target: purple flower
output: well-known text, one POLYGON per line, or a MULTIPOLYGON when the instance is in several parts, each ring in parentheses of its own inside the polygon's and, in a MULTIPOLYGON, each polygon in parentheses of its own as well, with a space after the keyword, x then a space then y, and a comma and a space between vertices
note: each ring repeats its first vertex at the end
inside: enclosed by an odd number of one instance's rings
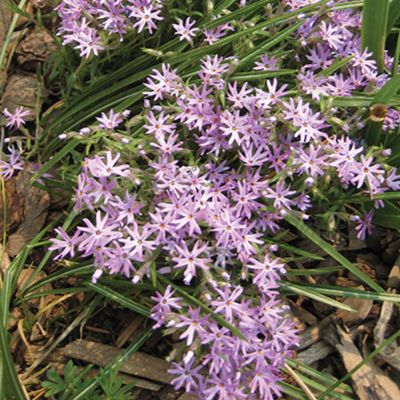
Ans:
POLYGON ((355 229, 356 229, 357 233, 357 238, 364 241, 369 234, 370 236, 373 231, 374 225, 373 226, 372 221, 374 214, 372 210, 359 219, 355 229))
POLYGON ((6 108, 4 108, 3 113, 3 114, 6 118, 7 122, 6 127, 12 128, 16 128, 18 129, 26 123, 26 118, 31 115, 31 111, 30 110, 26 108, 21 106, 22 107, 18 107, 13 111, 15 112, 11 112, 6 108))
POLYGON ((354 177, 351 182, 359 188, 366 182, 367 182, 371 190, 381 184, 383 178, 382 176, 384 172, 379 164, 371 165, 374 161, 373 157, 366 158, 363 154, 361 157, 361 162, 353 165, 353 171, 354 177))
POLYGON ((203 378, 199 372, 203 368, 201 364, 200 366, 193 367, 194 361, 193 359, 188 362, 182 365, 181 364, 173 363, 172 368, 167 371, 172 375, 178 375, 171 382, 175 387, 177 389, 184 388, 187 393, 189 393, 198 388, 198 382, 203 379, 203 378))
POLYGON ((271 57, 267 54, 266 54, 262 56, 261 56, 259 60, 255 64, 254 70, 264 71, 268 71, 277 70, 278 68, 278 59, 275 57, 271 57))
POLYGON ((130 17, 134 17, 137 20, 133 26, 136 28, 139 33, 146 29, 152 34, 157 27, 155 21, 159 21, 164 18, 159 15, 162 11, 152 5, 144 5, 146 6, 141 6, 137 7, 135 6, 127 7, 131 10, 130 17))
POLYGON ((175 30, 175 34, 179 36, 179 40, 181 41, 185 40, 189 42, 193 39, 192 38, 196 36, 196 32, 200 30, 194 26, 196 22, 191 20, 190 18, 186 18, 185 22, 183 20, 179 18, 177 24, 172 24, 172 25, 175 30))
POLYGON ((106 245, 115 239, 121 237, 121 233, 117 231, 118 225, 111 223, 109 216, 106 213, 103 217, 101 212, 97 210, 96 215, 96 223, 94 226, 89 219, 86 218, 82 219, 86 226, 79 227, 78 229, 81 233, 81 242, 79 245, 79 250, 84 252, 86 255, 93 254, 97 247, 102 247, 106 245))
POLYGON ((226 285, 223 291, 219 289, 215 289, 220 297, 216 300, 211 303, 215 311, 224 315, 227 321, 232 322, 233 318, 235 314, 240 314, 244 311, 241 304, 236 302, 236 301, 241 295, 243 291, 243 288, 239 286, 233 289, 226 285))
POLYGON ((201 245, 199 241, 196 241, 191 252, 183 241, 182 246, 175 245, 176 251, 179 254, 171 259, 176 263, 175 268, 184 268, 184 280, 185 284, 190 284, 191 280, 196 276, 197 267, 205 271, 209 270, 209 265, 208 265, 211 261, 211 259, 206 257, 198 257, 203 253, 207 252, 208 246, 205 244, 201 245))
POLYGON ((75 255, 75 250, 76 246, 80 241, 80 231, 75 231, 72 237, 67 234, 64 229, 60 228, 56 228, 55 231, 62 239, 52 238, 49 240, 53 243, 49 248, 50 251, 57 251, 60 253, 54 258, 55 260, 62 259, 66 258, 67 256, 74 257, 75 255))
POLYGON ((129 166, 125 164, 120 166, 116 165, 120 157, 120 154, 116 154, 114 158, 110 150, 106 152, 105 157, 95 156, 94 158, 87 161, 87 167, 90 172, 94 177, 99 178, 107 178, 113 175, 116 175, 125 177, 129 175, 129 166))
POLYGON ((9 153, 7 157, 9 161, 6 161, 0 160, 0 176, 1 176, 6 180, 10 179, 15 173, 16 171, 23 170, 24 166, 24 162, 21 159, 20 153, 14 148, 10 147, 9 148, 8 147, 9 153))
POLYGON ((197 309, 189 308, 188 311, 188 316, 180 315, 179 317, 180 321, 176 325, 177 328, 186 328, 185 332, 180 335, 180 339, 186 339, 187 345, 191 345, 197 335, 204 332, 208 320, 208 316, 200 317, 200 310, 198 307, 197 309))
POLYGON ((101 117, 96 118, 99 123, 100 121, 99 127, 106 130, 111 130, 115 128, 120 124, 123 122, 123 117, 122 119, 121 113, 116 113, 111 109, 108 116, 104 113, 101 114, 101 117))

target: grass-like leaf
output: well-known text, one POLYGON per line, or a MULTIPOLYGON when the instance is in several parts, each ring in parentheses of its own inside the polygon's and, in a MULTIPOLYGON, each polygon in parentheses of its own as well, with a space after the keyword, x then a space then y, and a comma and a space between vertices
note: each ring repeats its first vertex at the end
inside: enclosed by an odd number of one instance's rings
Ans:
POLYGON ((349 298, 353 298, 369 300, 378 301, 385 301, 400 304, 400 295, 396 294, 383 292, 379 293, 361 290, 350 288, 345 288, 334 286, 329 285, 305 284, 300 283, 295 285, 297 287, 306 288, 325 295, 330 295, 340 297, 349 298))
POLYGON ((146 317, 150 317, 150 310, 146 307, 130 299, 124 295, 109 288, 98 283, 94 284, 90 282, 86 282, 82 284, 89 288, 93 291, 98 293, 104 296, 108 300, 119 304, 126 308, 136 312, 146 317))
POLYGON ((357 311, 349 306, 331 298, 324 295, 315 290, 311 287, 307 287, 294 284, 290 282, 281 282, 281 288, 287 290, 296 294, 304 296, 320 302, 328 305, 335 308, 340 309, 346 311, 355 312, 357 311))
POLYGON ((392 0, 390 4, 387 25, 387 35, 389 35, 391 31, 400 17, 400 0, 392 0))
POLYGON ((374 223, 381 226, 392 229, 400 230, 400 208, 396 206, 390 201, 385 201, 385 207, 379 209, 374 211, 374 223))
POLYGON ((364 0, 363 13, 363 19, 361 36, 362 42, 362 47, 367 49, 373 53, 373 56, 376 61, 379 72, 383 72, 384 66, 384 54, 387 31, 390 0, 364 0))
MULTIPOLYGON (((400 76, 398 75, 392 77, 375 95, 371 103, 371 106, 375 104, 382 104, 389 105, 388 100, 394 97, 400 89, 400 76)), ((366 140, 369 145, 379 145, 381 140, 383 122, 368 121, 366 135, 366 140)))
POLYGON ((285 218, 286 221, 292 225, 297 229, 305 236, 319 247, 327 254, 337 261, 341 265, 358 278, 365 284, 374 290, 379 293, 384 292, 383 288, 367 275, 363 272, 358 269, 355 265, 348 260, 332 246, 322 238, 302 221, 297 217, 290 212, 285 218))

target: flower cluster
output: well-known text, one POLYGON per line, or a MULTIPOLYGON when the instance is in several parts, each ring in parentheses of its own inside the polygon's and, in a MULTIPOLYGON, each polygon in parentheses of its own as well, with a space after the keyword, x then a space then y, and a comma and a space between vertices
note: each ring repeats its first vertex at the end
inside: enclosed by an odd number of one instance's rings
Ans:
POLYGON ((111 35, 118 35, 121 39, 129 31, 134 30, 139 33, 146 30, 152 35, 157 28, 157 23, 163 19, 161 13, 163 4, 163 0, 87 0, 63 0, 56 9, 61 20, 59 32, 63 37, 63 44, 73 44, 75 48, 80 51, 80 55, 87 58, 92 54, 96 55, 106 47, 107 38, 111 35))
MULTIPOLYGON (((7 160, 3 160, 0 156, 0 176, 5 180, 9 179, 18 171, 23 169, 24 163, 21 157, 21 152, 11 145, 11 138, 7 136, 8 137, 4 137, 4 142, 10 145, 8 148, 8 152, 5 156, 7 160)), ((16 107, 14 111, 10 111, 8 108, 4 108, 2 113, 5 119, 4 127, 10 130, 17 130, 23 128, 26 122, 27 118, 31 115, 31 111, 25 107, 19 106, 21 107, 16 107)))
MULTIPOLYGON (((125 35, 133 30, 138 33, 146 31, 151 35, 156 32, 159 22, 163 20, 163 10, 164 0, 62 0, 56 9, 61 21, 58 33, 62 36, 64 45, 72 44, 75 49, 79 50, 81 57, 89 58, 92 54, 96 56, 103 50, 111 47, 112 39, 116 36, 121 42, 125 35)), ((235 31, 235 23, 222 23, 211 28, 205 27, 201 29, 196 26, 198 21, 188 17, 184 19, 180 18, 173 24, 174 34, 178 36, 180 41, 186 41, 192 43, 194 38, 199 34, 204 42, 209 45, 213 44, 230 32, 235 31)), ((236 5, 243 8, 247 2, 242 0, 236 5)), ((212 19, 216 20, 222 15, 214 15, 212 19)))
POLYGON ((13 147, 9 147, 9 153, 7 156, 7 161, 0 160, 0 176, 6 180, 10 179, 17 171, 22 170, 24 166, 24 162, 21 158, 19 151, 13 147))
POLYGON ((180 339, 184 340, 188 348, 182 363, 174 363, 169 372, 174 376, 173 383, 178 390, 182 388, 187 392, 196 394, 199 399, 209 400, 216 399, 271 399, 281 394, 277 384, 281 380, 279 370, 284 365, 285 359, 292 354, 291 349, 298 341, 298 337, 288 316, 287 307, 280 303, 276 289, 279 276, 284 270, 278 260, 273 260, 267 255, 263 261, 253 260, 247 265, 254 275, 252 280, 257 289, 246 297, 242 285, 232 285, 226 282, 212 285, 213 289, 207 293, 208 302, 215 312, 220 314, 232 324, 239 327, 244 337, 235 336, 228 328, 219 326, 217 322, 207 315, 202 315, 200 308, 184 307, 182 299, 175 297, 169 286, 163 294, 158 293, 153 299, 156 303, 152 316, 158 322, 157 327, 165 323, 170 332, 181 330, 180 339), (202 355, 199 363, 199 358, 198 354, 202 355))
MULTIPOLYGON (((151 74, 145 83, 146 100, 142 118, 145 135, 117 154, 107 151, 86 159, 75 190, 75 209, 88 213, 72 235, 59 228, 50 249, 59 251, 57 258, 80 256, 94 258, 94 283, 105 273, 124 275, 135 284, 155 273, 168 276, 183 286, 195 287, 200 299, 214 314, 206 313, 204 308, 191 308, 168 286, 164 292, 156 295, 152 315, 157 327, 168 327, 167 332, 178 332, 186 350, 171 371, 176 386, 207 400, 251 399, 272 399, 279 395, 279 370, 298 342, 295 329, 287 314, 287 308, 278 298, 279 282, 285 271, 283 261, 274 254, 276 249, 267 238, 279 231, 288 213, 313 223, 319 219, 318 210, 325 209, 338 200, 330 216, 356 221, 358 237, 364 239, 372 230, 373 210, 344 206, 353 197, 363 198, 370 208, 383 206, 373 197, 386 191, 400 189, 400 174, 386 162, 391 150, 366 146, 360 133, 366 122, 363 110, 340 107, 334 99, 351 97, 355 92, 375 93, 389 78, 379 73, 368 50, 361 51, 359 34, 360 14, 349 10, 341 10, 308 18, 296 34, 302 45, 291 60, 268 53, 255 60, 254 71, 271 71, 281 68, 289 70, 294 62, 303 65, 294 82, 282 84, 275 78, 257 84, 241 83, 231 75, 238 61, 233 57, 207 56, 202 59, 198 76, 185 82, 170 65, 165 64, 151 74), (336 65, 337 60, 344 61, 326 75, 326 69, 336 65)), ((120 142, 127 144, 131 138, 123 133, 123 124, 128 115, 112 111, 97 118, 100 130, 111 138, 117 128, 120 142)), ((188 18, 172 26, 183 40, 191 41, 196 33, 193 21, 188 18)), ((391 108, 385 120, 385 129, 390 130, 398 125, 399 111, 391 108)), ((209 43, 222 36, 231 26, 209 31, 209 43)), ((285 4, 294 11, 311 1, 286 0, 285 4)), ((84 136, 92 131, 84 127, 79 133, 84 136)), ((386 63, 389 68, 393 60, 386 56, 386 63)))

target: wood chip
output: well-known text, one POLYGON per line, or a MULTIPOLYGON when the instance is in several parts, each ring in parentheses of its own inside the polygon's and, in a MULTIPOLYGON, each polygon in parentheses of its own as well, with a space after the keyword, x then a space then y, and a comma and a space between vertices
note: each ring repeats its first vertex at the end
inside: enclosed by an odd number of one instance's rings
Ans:
MULTIPOLYGON (((374 329, 374 344, 377 348, 390 334, 399 317, 399 309, 391 302, 383 302, 381 309, 379 318, 374 329)), ((395 368, 400 371, 400 347, 398 346, 396 340, 389 345, 383 348, 379 355, 379 357, 395 368)), ((389 293, 397 293, 400 288, 400 258, 398 258, 395 263, 389 275, 388 283, 389 293)))
MULTIPOLYGON (((120 371, 127 374, 144 378, 167 384, 171 383, 172 377, 167 371, 171 365, 163 359, 148 355, 142 352, 136 352, 122 364, 120 371)), ((63 350, 66 356, 103 367, 107 366, 117 357, 123 353, 123 350, 115 347, 95 342, 84 340, 78 340, 67 345, 63 350)))
MULTIPOLYGON (((32 110, 34 110, 38 107, 41 108, 41 101, 37 102, 38 85, 37 78, 35 74, 16 73, 10 77, 6 85, 2 99, 3 107, 7 107, 12 112, 19 106, 23 106, 32 110)), ((35 111, 34 111, 25 119, 30 120, 35 120, 35 111)))
MULTIPOLYGON (((357 322, 362 321, 367 318, 371 310, 373 305, 373 301, 366 299, 348 298, 343 301, 344 304, 349 306, 358 312, 354 312, 343 310, 337 310, 336 314, 337 318, 341 319, 346 325, 353 324, 357 322)), ((358 287, 358 289, 363 289, 363 287, 358 287)))
POLYGON ((57 48, 53 36, 44 29, 40 30, 35 29, 28 33, 28 34, 19 44, 16 50, 16 59, 18 63, 22 65, 25 69, 33 71, 36 69, 39 62, 44 62, 57 48))
MULTIPOLYGON (((12 13, 8 3, 5 1, 0 1, 0 49, 3 48, 4 41, 8 31, 12 16, 12 13)), ((3 70, 0 70, 0 92, 7 78, 7 72, 3 70)))
POLYGON ((119 335, 115 343, 118 348, 123 347, 139 329, 142 326, 144 319, 142 316, 135 316, 133 320, 125 327, 119 335))
MULTIPOLYGON (((137 378, 135 378, 126 374, 119 374, 118 376, 122 379, 125 384, 133 383, 137 388, 143 389, 150 390, 154 392, 159 392, 162 387, 163 386, 143 379, 137 378)), ((94 368, 89 371, 88 376, 89 377, 94 377, 98 376, 99 372, 99 369, 94 368)), ((83 371, 84 367, 78 367, 78 371, 83 371)))
POLYGON ((34 238, 41 229, 45 222, 50 201, 49 194, 45 191, 36 187, 32 186, 31 181, 32 174, 27 167, 27 170, 21 171, 18 175, 15 182, 17 192, 21 194, 24 198, 25 207, 23 220, 19 225, 15 233, 11 234, 8 239, 7 251, 11 257, 16 256, 29 241, 34 238))
MULTIPOLYGON (((396 400, 400 399, 400 392, 396 385, 376 366, 371 362, 362 367, 352 375, 352 380, 354 389, 360 400, 396 400)), ((350 371, 365 359, 360 353, 358 349, 353 342, 350 334, 337 326, 336 328, 339 338, 335 345, 343 361, 345 367, 347 371, 350 371)))
POLYGON ((331 322, 331 318, 329 317, 324 318, 326 319, 321 320, 319 324, 316 325, 309 328, 301 334, 302 339, 300 344, 299 349, 300 350, 304 349, 319 341, 322 337, 325 329, 327 325, 331 322))

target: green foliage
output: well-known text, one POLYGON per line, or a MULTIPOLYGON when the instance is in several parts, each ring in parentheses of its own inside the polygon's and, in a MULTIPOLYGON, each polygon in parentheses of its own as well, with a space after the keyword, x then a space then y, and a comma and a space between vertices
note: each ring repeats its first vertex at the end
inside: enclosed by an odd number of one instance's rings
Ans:
POLYGON ((122 378, 118 375, 117 370, 112 370, 107 374, 105 369, 100 369, 99 374, 91 379, 89 375, 93 367, 89 366, 80 371, 70 359, 64 367, 63 376, 61 376, 53 369, 49 370, 47 374, 47 380, 42 382, 42 386, 46 391, 45 397, 55 397, 59 400, 73 400, 85 390, 85 400, 130 400, 132 396, 130 392, 134 384, 125 384, 122 378), (93 381, 97 381, 98 385, 94 386, 92 390, 88 391, 87 387, 91 385, 93 381))
POLYGON ((384 56, 385 44, 387 33, 387 29, 390 0, 364 0, 363 13, 362 40, 362 47, 372 51, 374 57, 377 63, 378 69, 382 72, 384 68, 384 56))

